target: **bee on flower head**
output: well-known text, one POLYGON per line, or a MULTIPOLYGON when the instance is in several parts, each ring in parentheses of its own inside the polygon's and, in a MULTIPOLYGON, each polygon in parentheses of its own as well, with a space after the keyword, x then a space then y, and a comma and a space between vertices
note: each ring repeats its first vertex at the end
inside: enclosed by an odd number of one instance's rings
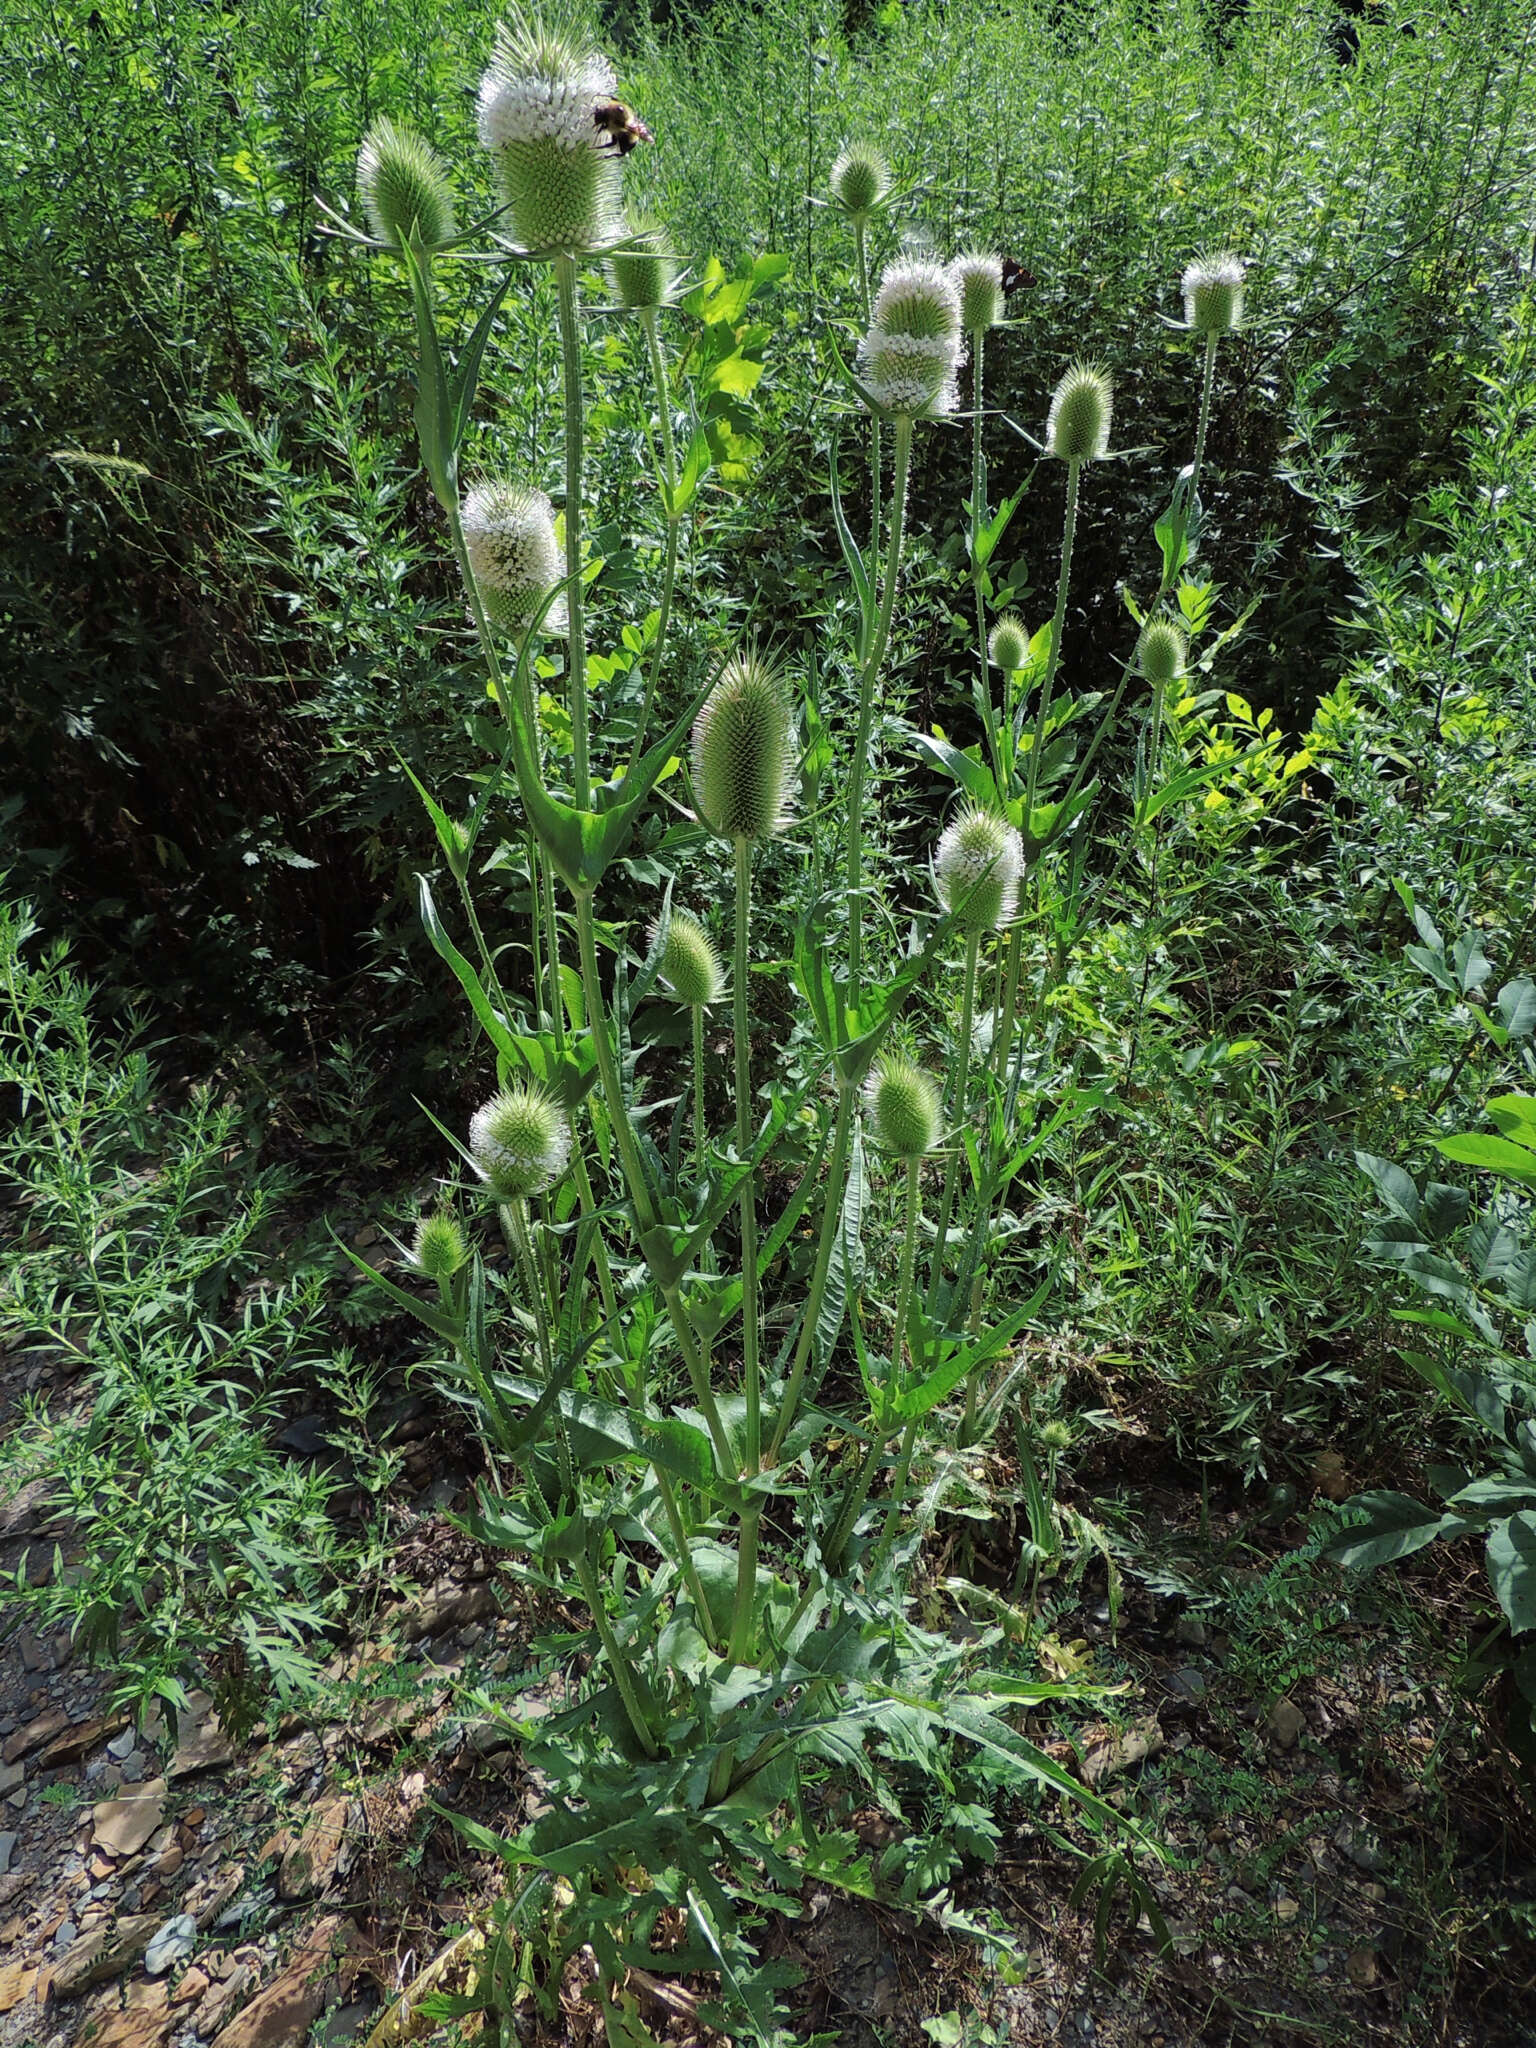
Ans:
POLYGON ((615 98, 602 101, 593 110, 593 121, 599 132, 599 143, 622 157, 631 152, 640 142, 652 140, 652 132, 625 103, 615 98))

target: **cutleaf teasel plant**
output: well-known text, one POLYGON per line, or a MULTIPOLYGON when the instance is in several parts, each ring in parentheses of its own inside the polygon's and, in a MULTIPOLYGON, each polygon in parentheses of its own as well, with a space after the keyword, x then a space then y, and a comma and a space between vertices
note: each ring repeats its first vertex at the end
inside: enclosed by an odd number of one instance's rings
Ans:
MULTIPOLYGON (((1003 311, 1000 259, 901 257, 870 283, 864 233, 895 197, 878 153, 849 145, 833 170, 833 192, 858 241, 860 342, 845 385, 892 450, 889 482, 874 451, 874 547, 855 545, 833 497, 859 619, 846 659, 855 710, 831 741, 847 772, 832 886, 793 801, 813 696, 800 662, 702 624, 676 629, 676 526, 709 443, 673 437, 683 384, 667 359, 673 325, 693 318, 664 223, 624 215, 624 160, 654 139, 579 15, 512 18, 497 33, 478 99, 483 215, 464 232, 441 162, 381 121, 358 158, 366 243, 405 271, 415 326, 418 436, 501 729, 467 821, 418 784, 474 946, 464 951, 421 880, 426 929, 477 1024, 494 1077, 461 1134, 441 1125, 457 1165, 394 1276, 363 1268, 429 1331, 444 1379, 482 1422, 491 1472, 465 1525, 581 1618, 560 1646, 571 1681, 559 1712, 525 1718, 515 1693, 495 1698, 548 1790, 540 1816, 510 1836, 457 1823, 509 1873, 501 1922, 552 2009, 567 1959, 590 1949, 605 2010, 623 2039, 627 1972, 711 1978, 721 2028, 770 2039, 779 1983, 752 1943, 765 1885, 793 1895, 807 1872, 860 1885, 857 1844, 820 1822, 799 1788, 808 1760, 877 1756, 883 1733, 939 1771, 946 1746, 975 1745, 1100 1836, 1094 1869, 1149 1845, 1021 1731, 1019 1708, 1094 1694, 991 1669, 992 1644, 928 1632, 908 1610, 904 1577, 972 1429, 976 1375, 1007 1358, 1045 1289, 990 1320, 978 1279, 997 1190, 1027 1152, 1012 1130, 1021 1081, 979 1058, 983 949, 1008 949, 1007 1001, 991 1000, 992 1046, 1012 1036, 1026 897, 1088 773, 1043 825, 1042 749, 1050 739, 1081 472, 1108 454, 1112 396, 1105 372, 1074 366, 1051 401, 1045 443, 1068 477, 1056 614, 1044 639, 1011 611, 989 620, 990 581, 972 576, 989 761, 967 761, 964 801, 901 906, 911 937, 894 951, 864 853, 880 800, 873 717, 898 620, 914 433, 954 417, 966 355, 973 363, 971 514, 987 532, 983 342, 1003 311), (588 531, 585 291, 644 328, 649 390, 600 395, 645 411, 631 446, 651 446, 669 531, 639 727, 611 716, 596 631, 620 633, 588 531), (512 475, 475 415, 481 364, 494 358, 498 307, 551 270, 561 433, 512 475), (679 828, 663 845, 662 901, 643 938, 612 873, 667 784, 679 828), (499 859, 498 834, 530 845, 539 884, 528 932, 474 900, 499 859), (892 1303, 865 1300, 871 1166, 900 1210, 892 1303), (435 281, 449 262, 485 282, 482 312, 467 337, 449 337, 435 281), (730 998, 731 1061, 706 1088, 705 1017, 730 998), (689 1011, 691 1062, 640 1028, 671 1002, 689 1011), (761 958, 753 926, 794 933, 789 962, 761 958), (924 1178, 939 1186, 927 1280, 924 1178), (923 1038, 949 1046, 944 1082, 924 1064, 923 1038), (762 1001, 788 965, 798 1001, 762 1001)), ((1149 627, 1140 667, 1172 678, 1184 656, 1149 627)))

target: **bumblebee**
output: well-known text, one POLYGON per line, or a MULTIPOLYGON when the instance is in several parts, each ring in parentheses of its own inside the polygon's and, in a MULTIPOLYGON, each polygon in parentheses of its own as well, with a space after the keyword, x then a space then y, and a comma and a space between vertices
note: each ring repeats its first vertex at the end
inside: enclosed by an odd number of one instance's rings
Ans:
POLYGON ((621 101, 615 99, 601 102, 594 110, 593 121, 599 132, 600 145, 609 147, 621 157, 626 155, 641 142, 653 139, 650 129, 621 101))

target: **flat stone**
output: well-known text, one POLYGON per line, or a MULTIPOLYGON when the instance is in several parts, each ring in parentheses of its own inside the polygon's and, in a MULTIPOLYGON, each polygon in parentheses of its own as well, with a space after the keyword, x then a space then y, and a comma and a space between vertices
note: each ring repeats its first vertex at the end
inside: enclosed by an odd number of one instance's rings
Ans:
POLYGON ((202 1771, 227 1765, 235 1756, 234 1747, 221 1727, 210 1696, 204 1692, 194 1692, 189 1697, 188 1706, 178 1714, 176 1752, 169 1766, 168 1777, 175 1781, 202 1771))
POLYGON ((212 1981, 204 1968, 194 1965, 184 1971, 170 1994, 173 2007, 195 2003, 206 1994, 212 1981))
POLYGON ((40 1758, 41 1765, 48 1769, 60 1768, 78 1761, 92 1749, 103 1743, 128 1725, 128 1716, 118 1713, 95 1717, 70 1727, 48 1743, 40 1758))
POLYGON ((1368 1873, 1375 1873, 1385 1868, 1388 1860, 1378 1844, 1367 1835, 1357 1835, 1346 1824, 1338 1830, 1333 1839, 1333 1847, 1359 1869, 1368 1873))
POLYGON ((1352 1951, 1346 1958, 1345 1971, 1351 1983, 1359 1989, 1368 1989, 1375 1985, 1379 1976, 1379 1965, 1376 1951, 1369 1947, 1361 1947, 1352 1951))
POLYGON ((124 2004, 117 2010, 109 2010, 100 2022, 99 2030, 92 2035, 91 2048, 155 2048, 169 2036, 173 2023, 167 1986, 157 1981, 138 1983, 130 1987, 124 2004))
POLYGON ((396 1621, 405 1640, 415 1640, 459 1628, 495 1613, 497 1606, 494 1588, 488 1581, 482 1581, 461 1585, 445 1580, 420 1593, 397 1610, 396 1621))
POLYGON ((321 1801, 298 1838, 283 1856, 279 1874, 279 1892, 286 1899, 296 1899, 323 1891, 334 1876, 345 1837, 349 1800, 342 1794, 321 1801))
POLYGON ((38 1968, 35 1964, 17 1961, 0 1965, 0 2015, 8 2013, 30 1996, 38 1977, 38 1968))
POLYGON ((1207 1631, 1204 1624, 1198 1617, 1186 1614, 1179 1617, 1175 1626, 1175 1640, 1180 1646, 1203 1649, 1207 1642, 1207 1631))
POLYGON ((161 1824, 168 1787, 166 1778, 158 1778, 118 1798, 98 1803, 93 1810, 95 1825, 92 1847, 121 1858, 137 1854, 161 1824))
POLYGON ((137 1734, 133 1726, 125 1728, 106 1745, 108 1754, 118 1762, 122 1762, 135 1750, 137 1743, 137 1734))
POLYGON ((19 1762, 0 1766, 0 1797, 7 1797, 24 1783, 26 1773, 24 1764, 19 1762))
POLYGON ((152 1914, 119 1916, 75 1940, 54 1971, 53 1997, 65 2001, 126 1971, 144 1953, 159 1924, 159 1916, 152 1914))
POLYGON ((180 1914, 165 1922, 147 1946, 144 1958, 144 1967, 148 1975, 155 1977, 165 1974, 173 1965, 189 1956, 196 1944, 198 1929, 196 1917, 189 1914, 180 1914))
POLYGON ((211 1985, 198 2004, 192 2016, 192 2024, 198 2036, 206 2042, 217 2035, 236 2006, 253 1988, 257 1980, 256 1966, 249 1961, 234 1964, 221 1980, 211 1985))
POLYGON ((1270 1738, 1282 1752, 1294 1749, 1307 1726, 1306 1717, 1300 1708, 1288 1698, 1282 1697, 1271 1709, 1267 1718, 1267 1726, 1270 1738))
POLYGON ((9 1871, 12 1857, 19 1837, 15 1831, 0 1833, 0 1875, 4 1875, 9 1871))
POLYGON ((334 1985, 338 1958, 335 1952, 351 1935, 350 1925, 340 1916, 328 1916, 313 1929, 305 1942, 294 1952, 282 1972, 243 2007, 215 2036, 212 2048, 298 2048, 327 2002, 330 1981, 334 1985))
POLYGON ((0 1753, 0 1760, 7 1764, 13 1763, 55 1738, 69 1728, 68 1716, 61 1710, 51 1709, 38 1715, 21 1727, 7 1739, 0 1753))

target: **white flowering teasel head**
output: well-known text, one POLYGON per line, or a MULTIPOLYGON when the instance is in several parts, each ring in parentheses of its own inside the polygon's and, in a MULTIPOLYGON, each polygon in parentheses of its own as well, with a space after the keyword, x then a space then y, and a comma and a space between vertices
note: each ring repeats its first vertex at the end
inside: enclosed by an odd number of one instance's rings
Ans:
POLYGON ((1006 926, 1016 913, 1025 864, 1021 834, 998 814, 973 803, 964 809, 942 833, 934 860, 935 885, 944 910, 956 913, 962 930, 973 936, 1006 926))
MULTIPOLYGON (((660 965, 660 974, 679 1001, 690 1008, 701 1009, 719 1000, 724 978, 718 953, 702 921, 685 909, 673 909, 668 924, 667 936, 660 965)), ((652 926, 649 939, 654 946, 660 924, 652 926)))
POLYGON ((1228 251, 1199 256, 1185 269, 1181 281, 1186 324, 1189 329, 1208 338, 1235 331, 1242 325, 1245 271, 1242 259, 1228 251))
POLYGON ((791 814, 794 759, 790 698, 780 667, 754 648, 728 661, 694 724, 692 747, 693 785, 703 823, 720 838, 758 844, 785 828, 791 814))
POLYGON ((1080 362, 1074 363, 1057 383, 1050 403, 1046 429, 1046 449, 1049 454, 1065 461, 1080 462, 1102 460, 1108 452, 1113 400, 1113 384, 1108 373, 1096 365, 1080 362))
POLYGON ((615 75, 607 59, 574 36, 549 29, 530 19, 502 25, 478 92, 479 139, 491 155, 499 189, 508 211, 512 240, 532 254, 590 251, 610 242, 621 232, 619 152, 601 121, 601 110, 614 105, 615 75))
POLYGON ((544 1191, 564 1173, 569 1159, 571 1139, 568 1121, 556 1098, 538 1083, 516 1083, 500 1092, 475 1112, 470 1122, 469 1150, 479 1174, 500 1202, 524 1201, 544 1191))
POLYGON ((867 141, 853 140, 845 145, 833 163, 829 182, 834 201, 855 225, 864 225, 880 207, 890 192, 891 176, 888 161, 880 150, 867 141))
POLYGON ((1002 259, 998 254, 971 252, 955 258, 948 267, 959 294, 962 330, 972 338, 1003 321, 1006 308, 1003 290, 1002 259))
POLYGON ((456 232, 455 210, 446 166, 424 137, 414 130, 382 116, 372 123, 360 146, 356 171, 359 193, 372 233, 380 242, 397 249, 414 235, 428 252, 452 240, 456 232))
POLYGON ((938 1086, 931 1076, 910 1062, 894 1055, 882 1056, 866 1079, 863 1091, 865 1110, 877 1146, 901 1161, 924 1158, 938 1143, 941 1121, 941 1104, 938 1086))
MULTIPOLYGON (((521 635, 532 625, 550 592, 562 583, 566 569, 550 500, 542 491, 509 478, 480 481, 465 494, 460 513, 465 549, 482 603, 490 620, 513 635, 521 635)), ((563 593, 544 614, 540 630, 553 635, 567 631, 567 606, 563 593)))
POLYGON ((941 416, 953 411, 956 401, 956 376, 964 355, 959 292, 945 267, 924 259, 904 259, 888 266, 882 275, 868 331, 859 348, 858 367, 870 395, 883 412, 915 418, 941 416))

